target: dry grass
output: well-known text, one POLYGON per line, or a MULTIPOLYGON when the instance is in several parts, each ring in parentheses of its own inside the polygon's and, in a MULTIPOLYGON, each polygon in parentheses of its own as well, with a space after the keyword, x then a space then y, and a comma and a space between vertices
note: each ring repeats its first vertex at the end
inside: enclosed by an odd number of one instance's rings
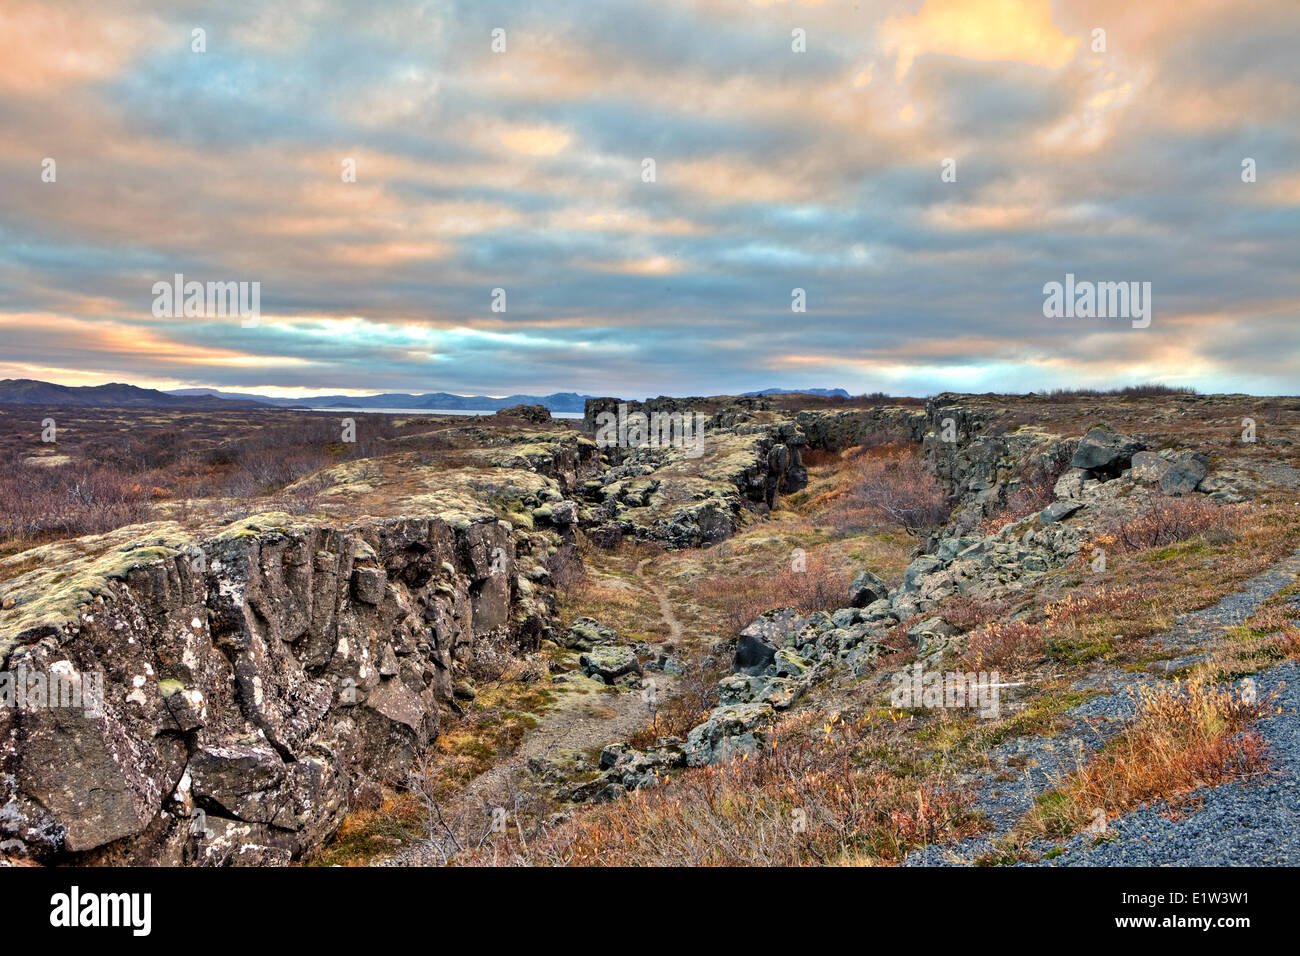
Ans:
POLYGON ((680 774, 656 787, 635 792, 626 799, 594 807, 556 829, 540 831, 525 843, 508 835, 459 861, 476 864, 641 866, 877 864, 896 863, 912 848, 974 832, 974 821, 967 811, 970 795, 930 780, 895 774, 863 758, 876 742, 870 721, 845 722, 808 712, 784 719, 772 732, 772 746, 757 756, 680 774))
POLYGON ((1164 686, 1142 686, 1135 722, 1041 800, 1022 825, 1029 835, 1066 836, 1080 831, 1098 818, 1097 809, 1108 819, 1155 799, 1175 801, 1198 788, 1256 774, 1266 766, 1264 745, 1260 737, 1247 726, 1271 704, 1269 700, 1253 700, 1227 686, 1197 680, 1184 684, 1176 680, 1164 686))
POLYGON ((875 527, 900 527, 915 536, 931 532, 947 519, 952 507, 941 484, 927 469, 919 446, 909 443, 905 445, 886 444, 849 450, 844 457, 849 469, 847 482, 838 490, 834 507, 829 510, 828 519, 838 533, 858 532, 875 527))
POLYGON ((1015 674, 1041 658, 1046 648, 1046 643, 1041 625, 1022 621, 1003 621, 987 624, 968 635, 961 654, 975 671, 996 670, 1001 673, 1015 674))
POLYGON ((664 557, 664 549, 651 544, 624 539, 617 546, 607 549, 592 548, 582 551, 582 569, 580 575, 571 572, 568 587, 559 588, 556 619, 562 626, 580 616, 589 616, 614 629, 622 642, 647 641, 654 644, 661 643, 668 637, 668 626, 662 621, 655 595, 638 579, 636 568, 647 557, 660 562, 664 557))
POLYGON ((1109 553, 1126 553, 1171 545, 1197 536, 1225 538, 1238 534, 1252 511, 1250 505, 1222 505, 1198 495, 1188 496, 1154 495, 1140 508, 1136 516, 1113 522, 1090 540, 1091 547, 1105 549, 1109 553))
POLYGON ((262 410, 191 412, 165 412, 149 410, 63 409, 50 412, 58 420, 57 443, 40 442, 40 429, 28 420, 36 411, 0 409, 0 542, 22 541, 26 546, 64 537, 102 533, 129 524, 156 519, 163 511, 159 504, 174 505, 167 513, 184 519, 189 499, 225 499, 300 512, 308 511, 316 504, 312 490, 271 500, 287 485, 331 463, 388 453, 401 430, 385 415, 356 415, 355 441, 344 442, 341 421, 348 413, 334 415, 262 410), (60 465, 30 464, 26 459, 47 457, 51 450, 56 451, 60 465))
POLYGON ((391 854, 400 847, 421 839, 425 833, 425 813, 417 797, 413 793, 388 791, 383 794, 381 805, 374 808, 355 808, 349 812, 331 842, 305 861, 308 866, 366 866, 378 858, 391 854))
POLYGON ((733 636, 751 623, 763 612, 774 608, 789 606, 807 612, 838 609, 846 604, 853 571, 843 560, 835 561, 828 555, 819 553, 803 555, 803 562, 797 566, 790 562, 782 565, 774 572, 762 575, 745 573, 719 574, 703 579, 698 590, 700 599, 716 606, 721 610, 728 632, 733 636))

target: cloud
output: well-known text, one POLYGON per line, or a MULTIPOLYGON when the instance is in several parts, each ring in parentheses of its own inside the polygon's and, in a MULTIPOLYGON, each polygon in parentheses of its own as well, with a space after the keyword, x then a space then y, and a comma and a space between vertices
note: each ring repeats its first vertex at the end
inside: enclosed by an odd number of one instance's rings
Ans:
POLYGON ((391 3, 312 0, 285 12, 250 1, 211 6, 107 0, 91 7, 10 2, 0 73, 0 323, 6 344, 0 374, 149 384, 362 391, 693 393, 818 384, 860 391, 1019 388, 1165 377, 1207 387, 1294 391, 1300 294, 1300 86, 1293 65, 1294 4, 1261 0, 1247 18, 1208 0, 1180 4, 891 1, 877 5, 613 0, 578 11, 560 0, 391 3), (1156 306, 1150 330, 1044 321, 1041 287, 1065 276, 1153 282, 1156 306), (159 320, 150 315, 151 285, 178 272, 199 280, 261 281, 263 321, 255 330, 215 319, 159 320), (188 32, 198 22, 208 30, 208 53, 191 53, 188 32), (1094 53, 1086 38, 1104 24, 1109 49, 1094 53), (807 30, 807 53, 791 50, 793 27, 807 30), (792 289, 805 289, 808 312, 791 312, 792 289), (1256 160, 1257 182, 1241 181, 1242 158, 1256 160), (507 52, 492 52, 491 30, 506 30, 507 52), (493 289, 507 290, 508 311, 492 311, 493 289), (57 182, 41 180, 44 158, 57 160, 57 182), (641 179, 645 157, 657 162, 654 182, 641 179), (356 183, 340 176, 347 158, 356 160, 356 183))
POLYGON ((927 0, 918 14, 887 19, 881 28, 885 51, 897 54, 897 75, 900 79, 906 76, 917 57, 933 53, 981 61, 1013 61, 1057 70, 1072 60, 1080 40, 1064 35, 1052 22, 1051 0, 927 0))

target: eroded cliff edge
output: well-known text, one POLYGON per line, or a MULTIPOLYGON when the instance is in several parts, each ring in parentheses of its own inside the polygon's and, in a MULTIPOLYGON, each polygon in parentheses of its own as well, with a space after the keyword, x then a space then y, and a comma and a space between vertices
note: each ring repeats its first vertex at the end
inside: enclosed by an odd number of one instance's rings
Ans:
POLYGON ((300 516, 270 512, 200 526, 166 520, 40 546, 8 559, 22 570, 0 584, 0 673, 99 690, 103 706, 0 707, 0 854, 42 862, 91 864, 258 865, 298 860, 329 839, 350 807, 385 783, 398 783, 456 710, 455 683, 477 664, 527 655, 553 632, 552 557, 575 547, 580 531, 616 522, 633 533, 677 545, 711 540, 699 519, 701 503, 723 515, 721 537, 745 508, 765 509, 796 472, 802 437, 791 423, 751 422, 714 433, 706 456, 686 462, 672 450, 599 452, 590 439, 575 432, 495 434, 467 425, 449 460, 406 451, 337 465, 311 477, 321 505, 300 516), (626 501, 630 465, 645 475, 648 500, 626 501))

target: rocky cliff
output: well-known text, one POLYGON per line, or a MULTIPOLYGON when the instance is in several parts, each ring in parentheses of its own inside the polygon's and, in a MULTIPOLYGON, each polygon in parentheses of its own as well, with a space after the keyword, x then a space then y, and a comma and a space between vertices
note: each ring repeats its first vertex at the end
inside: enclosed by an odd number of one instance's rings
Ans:
POLYGON ((480 654, 527 651, 548 631, 551 603, 541 559, 563 539, 515 529, 486 508, 477 512, 379 519, 336 527, 268 513, 240 522, 200 539, 171 526, 130 527, 98 539, 37 550, 45 566, 3 585, 3 667, 30 680, 65 672, 84 682, 102 679, 103 707, 0 708, 0 841, 5 851, 42 860, 99 863, 287 863, 328 838, 360 791, 382 780, 401 779, 416 751, 430 742, 452 700, 454 674, 480 654))
POLYGON ((550 634, 554 601, 547 559, 575 546, 580 522, 595 534, 609 528, 680 546, 725 538, 744 510, 766 511, 780 493, 803 483, 794 427, 741 421, 713 432, 704 455, 689 458, 671 449, 613 449, 602 457, 591 440, 573 432, 507 432, 470 425, 443 434, 461 468, 416 451, 342 463, 303 480, 316 501, 308 517, 269 512, 199 527, 164 521, 38 547, 4 560, 14 571, 0 586, 0 672, 22 681, 26 705, 0 707, 0 854, 56 863, 273 864, 299 859, 331 837, 348 810, 386 783, 400 783, 457 706, 452 692, 459 676, 528 653, 550 634), (34 693, 57 676, 95 693, 99 706, 49 706, 34 693))

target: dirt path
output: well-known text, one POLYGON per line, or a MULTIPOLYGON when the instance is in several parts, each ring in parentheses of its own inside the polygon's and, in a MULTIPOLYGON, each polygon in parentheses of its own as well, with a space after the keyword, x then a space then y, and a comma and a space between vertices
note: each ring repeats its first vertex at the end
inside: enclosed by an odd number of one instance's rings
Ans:
MULTIPOLYGON (((553 680, 548 688, 556 694, 555 703, 540 714, 540 724, 527 732, 514 752, 474 779, 456 799, 456 806, 443 809, 449 819, 467 811, 489 815, 493 807, 509 805, 511 794, 519 791, 534 777, 529 765, 561 760, 566 754, 588 753, 625 740, 648 724, 652 716, 644 692, 649 685, 661 701, 675 694, 679 678, 660 672, 645 672, 641 688, 611 688, 574 670, 553 680)), ((685 634, 665 590, 646 571, 650 558, 636 564, 636 579, 656 599, 671 642, 678 645, 685 634)), ((423 865, 443 863, 445 847, 418 845, 408 847, 381 865, 423 865)))
MULTIPOLYGON (((605 688, 593 681, 573 678, 572 683, 555 685, 561 696, 560 703, 543 713, 541 724, 528 733, 510 758, 482 774, 469 785, 465 794, 470 800, 504 792, 510 775, 517 777, 526 772, 528 761, 555 756, 559 750, 584 751, 625 740, 648 723, 650 714, 643 691, 621 687, 617 694, 601 693, 605 688), (600 694, 596 702, 589 699, 594 692, 600 694)), ((657 600, 662 618, 669 630, 669 640, 676 645, 683 639, 684 631, 666 592, 645 570, 653 558, 645 558, 636 565, 636 578, 657 600)), ((660 672, 648 672, 643 678, 643 687, 652 684, 660 699, 671 696, 676 688, 677 678, 660 672)))
POLYGON ((662 619, 669 628, 669 641, 675 645, 679 645, 684 635, 683 628, 673 609, 672 603, 666 591, 655 581, 647 575, 645 569, 654 558, 646 558, 639 562, 636 567, 637 578, 655 597, 658 603, 662 619))

